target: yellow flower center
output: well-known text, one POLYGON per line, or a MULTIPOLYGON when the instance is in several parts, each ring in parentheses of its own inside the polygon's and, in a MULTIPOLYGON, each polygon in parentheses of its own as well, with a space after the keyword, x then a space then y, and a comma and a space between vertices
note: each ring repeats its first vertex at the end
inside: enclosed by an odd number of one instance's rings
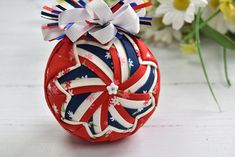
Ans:
POLYGON ((188 7, 190 3, 190 0, 174 0, 173 3, 175 8, 179 10, 186 10, 188 7))
POLYGON ((233 0, 220 0, 220 9, 223 14, 225 19, 235 24, 235 7, 233 3, 233 0))
POLYGON ((163 17, 157 17, 159 18, 154 18, 152 22, 153 26, 156 26, 157 29, 160 29, 164 27, 165 26, 163 22, 161 21, 163 21, 163 17))
POLYGON ((65 6, 68 4, 64 1, 66 0, 54 0, 59 4, 65 6))
POLYGON ((210 0, 209 4, 213 9, 217 9, 218 8, 220 3, 219 0, 210 0))
POLYGON ((197 49, 195 41, 192 39, 190 39, 188 43, 180 43, 180 49, 182 53, 187 54, 193 54, 197 52, 197 49))

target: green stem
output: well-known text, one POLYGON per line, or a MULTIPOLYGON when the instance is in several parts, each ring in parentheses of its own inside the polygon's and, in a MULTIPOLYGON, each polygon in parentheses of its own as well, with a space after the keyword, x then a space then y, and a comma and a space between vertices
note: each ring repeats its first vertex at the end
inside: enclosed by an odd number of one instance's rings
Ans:
POLYGON ((196 37, 196 44, 198 52, 199 57, 202 67, 204 74, 205 77, 209 88, 212 95, 217 105, 219 112, 222 112, 221 108, 218 102, 212 87, 211 84, 211 83, 208 76, 207 71, 205 66, 203 57, 201 52, 200 37, 200 23, 201 11, 199 8, 198 15, 197 13, 196 18, 195 29, 194 29, 196 37))
POLYGON ((223 51, 224 49, 223 53, 224 65, 225 75, 226 81, 229 87, 231 87, 231 83, 228 75, 227 60, 227 50, 224 46, 223 51))
MULTIPOLYGON (((220 13, 220 10, 218 10, 214 13, 207 19, 200 24, 199 29, 202 29, 205 25, 206 27, 207 23, 220 13)), ((195 33, 195 30, 194 30, 191 32, 182 39, 183 42, 185 42, 189 39, 192 38, 195 33)))

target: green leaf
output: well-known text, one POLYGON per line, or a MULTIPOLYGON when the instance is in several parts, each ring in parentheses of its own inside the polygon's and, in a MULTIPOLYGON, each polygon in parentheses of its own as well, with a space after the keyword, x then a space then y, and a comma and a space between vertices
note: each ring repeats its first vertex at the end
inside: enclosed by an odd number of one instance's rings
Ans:
POLYGON ((227 65, 228 67, 227 62, 227 50, 228 49, 224 48, 223 56, 224 60, 224 65, 225 75, 226 81, 228 85, 228 87, 231 87, 231 84, 228 73, 228 70, 227 65))
POLYGON ((231 39, 235 41, 235 34, 230 32, 229 32, 225 35, 227 36, 231 39))
POLYGON ((105 0, 106 3, 110 6, 116 2, 118 1, 114 0, 105 0))
POLYGON ((210 91, 217 105, 219 112, 222 112, 221 108, 218 102, 215 94, 210 81, 206 68, 204 61, 204 59, 201 51, 200 36, 200 24, 201 10, 200 8, 196 16, 195 27, 194 26, 195 32, 196 44, 198 52, 198 54, 201 64, 204 74, 205 77, 210 91))
POLYGON ((220 45, 228 49, 235 50, 235 44, 234 40, 233 40, 227 36, 220 33, 212 28, 208 25, 205 25, 202 29, 201 27, 201 32, 207 37, 212 40, 216 42, 220 45))

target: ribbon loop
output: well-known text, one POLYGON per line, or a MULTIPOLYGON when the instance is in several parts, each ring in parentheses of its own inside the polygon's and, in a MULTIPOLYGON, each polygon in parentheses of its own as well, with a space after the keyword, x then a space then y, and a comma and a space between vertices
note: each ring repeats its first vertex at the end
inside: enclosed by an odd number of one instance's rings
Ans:
POLYGON ((79 24, 80 23, 84 23, 86 19, 87 20, 91 19, 88 13, 82 8, 77 8, 75 9, 67 10, 63 12, 60 14, 59 15, 59 26, 63 28, 62 29, 69 23, 75 23, 79 24))
POLYGON ((91 29, 89 32, 93 37, 101 43, 103 44, 107 43, 112 40, 113 40, 113 39, 116 35, 117 31, 116 27, 111 23, 108 24, 108 25, 103 28, 100 29, 98 28, 91 29))
POLYGON ((126 4, 125 4, 115 13, 114 14, 114 18, 113 23, 118 26, 122 28, 132 34, 136 34, 140 31, 139 18, 135 12, 131 7, 130 5, 126 4))
POLYGON ((96 16, 92 18, 97 18, 101 24, 104 24, 112 20, 112 12, 108 5, 102 0, 94 0, 92 1, 88 3, 87 2, 86 8, 90 14, 94 14, 96 16))

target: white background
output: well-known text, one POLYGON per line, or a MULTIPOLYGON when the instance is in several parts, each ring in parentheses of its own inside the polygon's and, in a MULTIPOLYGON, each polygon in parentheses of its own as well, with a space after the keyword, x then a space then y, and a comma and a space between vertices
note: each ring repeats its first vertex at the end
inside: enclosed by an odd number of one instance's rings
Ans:
MULTIPOLYGON (((0 7, 0 88, 0 157, 74 157, 103 157, 107 156, 112 157, 216 157, 235 157, 235 87, 228 88, 226 86, 224 78, 222 56, 222 51, 220 47, 208 41, 203 41, 203 53, 205 57, 208 70, 217 96, 222 108, 223 112, 219 114, 215 103, 212 98, 205 81, 197 55, 183 55, 178 49, 177 44, 167 48, 151 48, 159 61, 162 74, 162 85, 159 105, 157 111, 144 127, 136 134, 129 138, 114 143, 100 144, 92 144, 71 136, 60 127, 55 120, 47 107, 43 93, 43 76, 47 60, 55 43, 43 42, 40 30, 40 3, 28 0, 10 1, 4 1, 0 0, 0 7)), ((229 69, 230 77, 234 85, 235 85, 235 52, 229 52, 229 69)))

